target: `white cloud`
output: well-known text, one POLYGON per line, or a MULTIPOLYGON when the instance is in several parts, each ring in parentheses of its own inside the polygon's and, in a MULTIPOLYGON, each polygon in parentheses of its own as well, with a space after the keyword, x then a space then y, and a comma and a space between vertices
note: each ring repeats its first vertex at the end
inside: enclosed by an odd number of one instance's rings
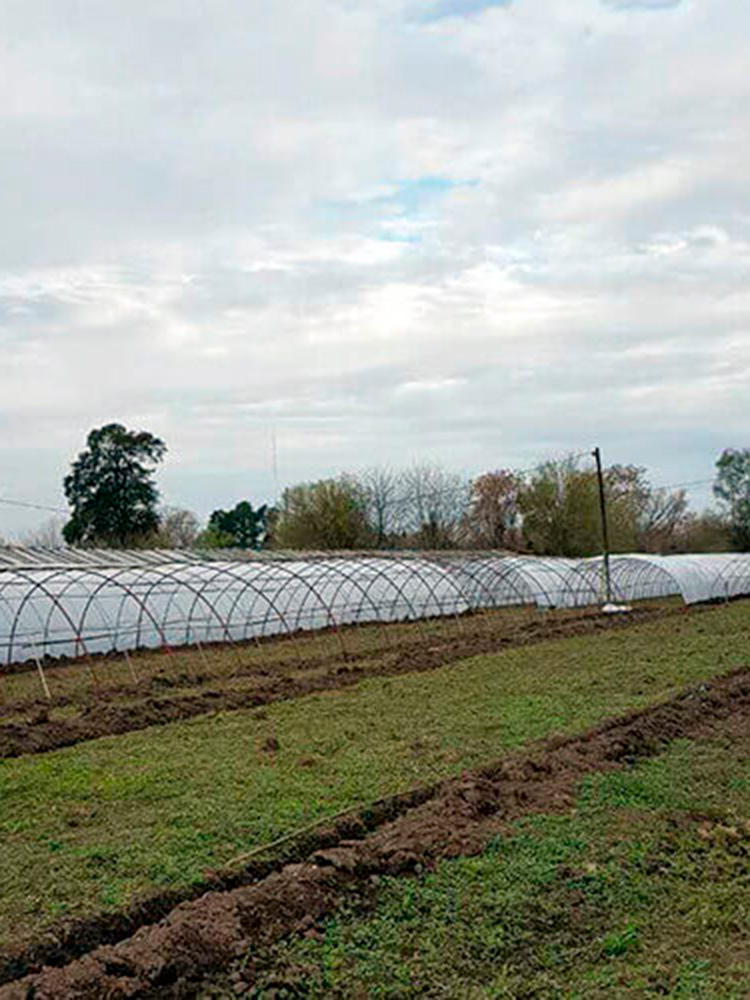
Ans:
MULTIPOLYGON (((269 440, 276 430, 283 481, 328 474, 364 461, 438 458, 468 473, 598 441, 613 460, 648 463, 662 482, 703 477, 723 444, 750 444, 744 399, 750 386, 750 212, 747 181, 750 9, 727 0, 706 6, 685 2, 659 16, 643 16, 649 3, 523 1, 501 6, 403 0, 283 0, 251 10, 234 0, 68 5, 29 0, 6 8, 0 79, 0 494, 59 501, 61 476, 92 425, 111 419, 149 427, 167 439, 171 454, 162 478, 169 499, 207 511, 245 494, 265 499, 273 490, 269 440)), ((21 513, 0 510, 0 535, 22 524, 21 513)))
POLYGON ((617 10, 640 10, 651 11, 664 10, 676 8, 682 3, 682 0, 601 0, 604 4, 617 10))

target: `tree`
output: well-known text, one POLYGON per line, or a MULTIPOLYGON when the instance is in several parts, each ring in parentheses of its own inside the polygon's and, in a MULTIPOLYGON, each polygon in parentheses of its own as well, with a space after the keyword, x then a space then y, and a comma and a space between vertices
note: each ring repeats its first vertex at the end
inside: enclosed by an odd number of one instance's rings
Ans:
POLYGON ((543 463, 531 476, 520 491, 518 501, 523 520, 523 533, 525 541, 534 552, 541 555, 585 556, 596 553, 601 547, 598 513, 597 484, 595 474, 579 469, 575 460, 571 457, 543 463))
POLYGON ((663 552, 677 551, 681 544, 681 539, 690 519, 688 513, 688 500, 685 490, 670 491, 664 488, 653 489, 649 487, 643 491, 639 514, 638 535, 638 549, 648 552, 663 552))
MULTIPOLYGON (((576 459, 570 457, 544 463, 520 490, 519 505, 523 519, 523 535, 536 553, 574 557, 594 555, 602 550, 602 536, 598 481, 593 469, 582 468, 576 459)), ((631 465, 614 465, 604 470, 603 477, 607 508, 608 532, 611 552, 621 552, 642 549, 649 551, 673 551, 679 547, 681 534, 687 519, 687 500, 685 492, 651 488, 644 468, 631 465)))
POLYGON ((359 485, 351 477, 343 476, 337 479, 332 479, 289 487, 283 493, 277 522, 274 527, 274 544, 277 548, 334 550, 366 547, 371 544, 373 534, 367 519, 365 498, 359 485))
POLYGON ((731 545, 731 527, 726 517, 713 511, 707 510, 700 514, 687 514, 677 531, 672 546, 673 551, 688 553, 719 552, 726 552, 731 545))
POLYGON ((260 549, 266 534, 268 511, 267 504, 255 510, 249 501, 240 501, 231 511, 216 510, 211 514, 207 531, 202 538, 203 544, 209 543, 207 547, 233 547, 243 549, 260 549))
POLYGON ((750 551, 750 449, 739 450, 725 449, 716 463, 717 474, 713 489, 714 494, 723 505, 727 512, 729 520, 732 544, 740 551, 750 551))
POLYGON ((480 548, 500 549, 518 546, 518 526, 520 518, 519 503, 519 495, 522 485, 521 477, 508 470, 499 470, 481 475, 472 481, 467 522, 472 544, 480 548))
POLYGON ((460 474, 450 472, 435 464, 419 463, 406 470, 403 475, 403 495, 401 501, 401 514, 402 528, 410 542, 420 548, 434 549, 449 548, 458 545, 468 506, 469 486, 460 474))
POLYGON ((153 538, 148 540, 154 547, 176 549, 187 549, 194 546, 198 537, 200 528, 198 520, 195 514, 189 510, 178 508, 166 508, 159 515, 159 527, 153 538))
MULTIPOLYGON (((523 535, 528 545, 536 554, 578 557, 595 555, 602 550, 602 538, 597 475, 592 469, 581 468, 577 460, 572 456, 542 463, 519 492, 519 506, 523 519, 523 535)), ((604 479, 606 493, 610 547, 612 551, 627 551, 636 547, 638 504, 636 493, 638 470, 629 466, 615 466, 605 470, 604 479)))
POLYGON ((401 511, 401 498, 403 491, 403 475, 389 467, 378 466, 367 468, 351 477, 358 484, 365 506, 367 518, 375 534, 375 543, 379 548, 386 547, 398 530, 401 511))
POLYGON ((153 482, 154 467, 162 461, 167 449, 163 441, 146 431, 133 432, 116 422, 89 432, 86 450, 79 454, 64 482, 64 489, 72 514, 63 531, 66 542, 73 545, 97 545, 109 547, 124 547, 136 545, 159 528, 159 519, 157 509, 159 494, 153 482))

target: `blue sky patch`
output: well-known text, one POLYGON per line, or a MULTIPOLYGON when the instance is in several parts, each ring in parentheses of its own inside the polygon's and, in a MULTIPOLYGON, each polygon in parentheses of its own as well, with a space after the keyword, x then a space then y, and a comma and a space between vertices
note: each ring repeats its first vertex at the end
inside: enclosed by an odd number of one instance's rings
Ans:
POLYGON ((422 229, 430 223, 436 203, 454 189, 476 187, 480 181, 470 178, 451 179, 440 175, 425 175, 417 178, 384 180, 381 192, 340 201, 319 202, 316 209, 317 219, 326 226, 355 225, 380 239, 391 242, 419 243, 422 239, 422 229))
POLYGON ((475 187, 479 181, 472 179, 461 179, 455 180, 437 175, 427 175, 418 178, 399 180, 383 183, 387 191, 368 197, 336 202, 327 202, 318 206, 318 216, 325 221, 332 222, 359 217, 364 222, 383 217, 405 219, 418 218, 438 200, 456 188, 475 187))
POLYGON ((463 17, 479 13, 486 9, 494 7, 509 7, 514 0, 435 0, 420 18, 421 22, 429 22, 454 17, 463 17))
POLYGON ((471 186, 475 186, 478 182, 474 180, 454 180, 439 176, 428 176, 398 182, 398 189, 394 194, 378 200, 385 204, 395 204, 405 214, 409 215, 416 214, 428 204, 457 188, 471 186))

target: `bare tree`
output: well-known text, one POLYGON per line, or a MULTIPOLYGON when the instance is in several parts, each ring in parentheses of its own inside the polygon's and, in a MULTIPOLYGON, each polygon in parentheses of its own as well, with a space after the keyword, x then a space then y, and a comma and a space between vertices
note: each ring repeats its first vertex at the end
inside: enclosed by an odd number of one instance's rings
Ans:
POLYGON ((60 548, 65 546, 63 534, 63 529, 65 522, 65 518, 52 517, 35 528, 24 533, 20 539, 20 544, 31 547, 60 548))
POLYGON ((688 499, 685 490, 670 490, 662 488, 653 489, 649 488, 644 491, 642 505, 640 511, 640 520, 638 538, 639 548, 649 552, 663 552, 673 550, 679 545, 680 532, 685 529, 687 520, 688 499))
POLYGON ((731 546, 731 524, 726 515, 711 510, 707 510, 699 514, 687 514, 678 527, 671 546, 672 551, 690 553, 713 552, 726 552, 731 546))
POLYGON ((401 497, 404 491, 403 474, 389 467, 385 466, 375 466, 364 469, 352 477, 357 481, 364 501, 368 521, 373 531, 377 547, 381 548, 387 546, 389 542, 399 531, 401 512, 401 497))
POLYGON ((159 523, 159 528, 148 541, 150 547, 181 549, 192 547, 195 543, 200 530, 199 522, 195 514, 189 510, 178 508, 167 508, 160 512, 159 523))
POLYGON ((469 501, 469 484, 460 474, 451 472, 436 464, 420 463, 413 465, 403 473, 404 490, 400 503, 404 523, 411 537, 412 543, 422 548, 451 548, 461 543, 461 536, 469 501))

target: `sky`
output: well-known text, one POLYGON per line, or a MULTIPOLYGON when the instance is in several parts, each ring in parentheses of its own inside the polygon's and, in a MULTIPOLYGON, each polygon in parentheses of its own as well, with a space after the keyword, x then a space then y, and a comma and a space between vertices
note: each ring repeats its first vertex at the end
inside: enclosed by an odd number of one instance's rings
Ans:
MULTIPOLYGON (((731 0, 281 0, 256 5, 234 0, 0 0, 0 496, 64 507, 61 481, 91 428, 113 420, 158 434, 170 450, 157 478, 165 501, 205 515, 242 499, 271 500, 284 485, 371 465, 434 461, 467 475, 502 467, 528 467, 546 457, 601 446, 605 462, 644 464, 657 484, 707 479, 722 448, 750 446, 750 73, 750 5, 731 0)), ((45 518, 39 511, 0 505, 0 535, 12 538, 45 518)), ((696 486, 691 495, 697 507, 710 500, 710 486, 696 486)))

